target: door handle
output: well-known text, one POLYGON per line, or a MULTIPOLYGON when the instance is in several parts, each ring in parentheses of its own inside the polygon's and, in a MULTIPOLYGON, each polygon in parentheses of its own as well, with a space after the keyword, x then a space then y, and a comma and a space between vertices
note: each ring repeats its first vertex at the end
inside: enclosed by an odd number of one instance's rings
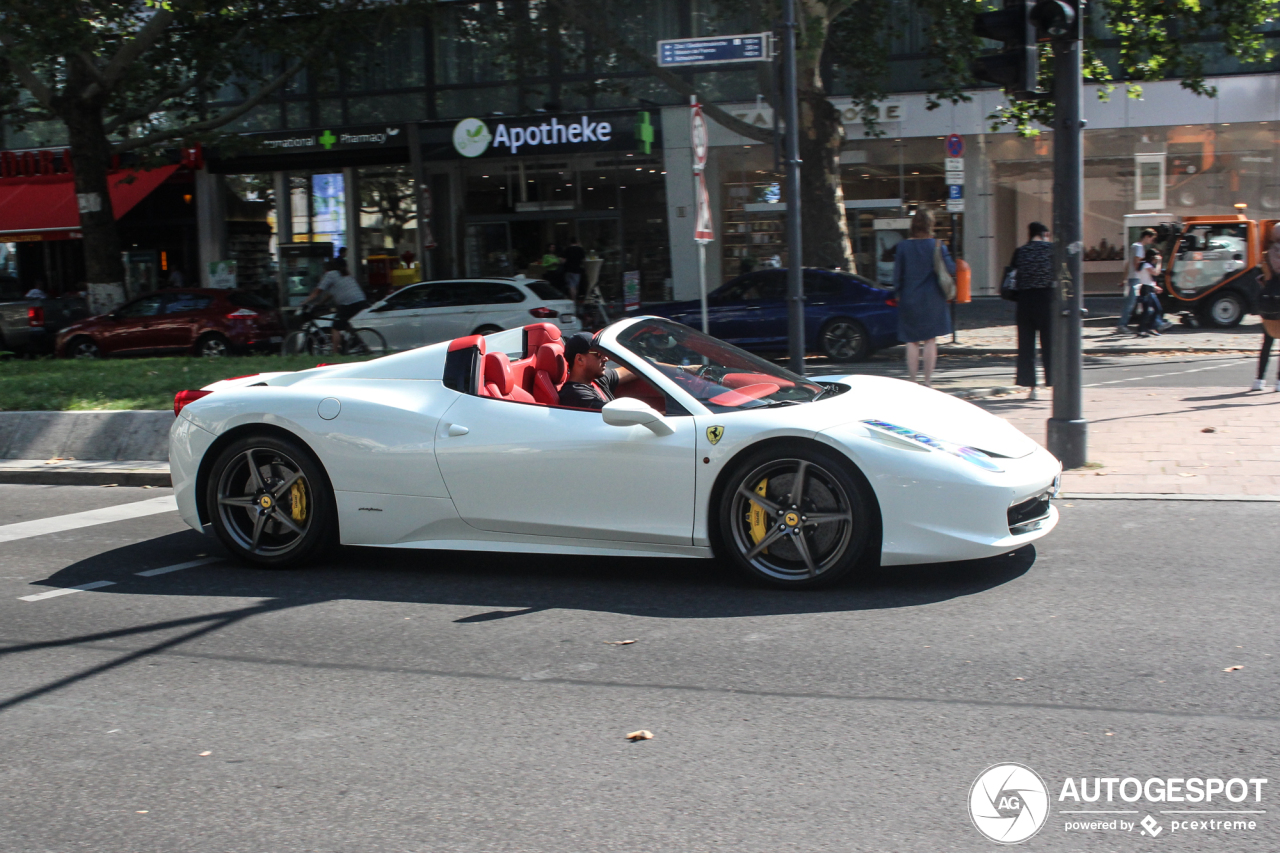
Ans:
POLYGON ((469 429, 463 425, 457 424, 450 424, 447 429, 447 434, 451 437, 457 437, 465 435, 469 433, 469 429))

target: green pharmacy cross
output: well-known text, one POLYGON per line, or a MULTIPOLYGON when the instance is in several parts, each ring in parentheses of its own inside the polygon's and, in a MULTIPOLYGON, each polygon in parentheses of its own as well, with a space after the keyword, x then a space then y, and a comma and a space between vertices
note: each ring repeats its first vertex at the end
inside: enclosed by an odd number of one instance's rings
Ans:
POLYGON ((327 128, 321 135, 318 140, 326 150, 332 149, 333 144, 338 140, 327 128))
POLYGON ((639 146, 644 154, 652 154, 652 144, 655 138, 654 126, 650 122, 650 113, 646 111, 640 111, 638 119, 635 128, 635 136, 639 146))

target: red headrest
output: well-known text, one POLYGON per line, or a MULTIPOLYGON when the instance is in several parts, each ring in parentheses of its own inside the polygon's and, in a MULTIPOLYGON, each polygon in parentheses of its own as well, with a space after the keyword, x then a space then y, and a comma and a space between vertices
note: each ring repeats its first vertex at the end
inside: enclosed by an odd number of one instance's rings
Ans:
POLYGON ((502 396, 510 395, 513 379, 509 360, 505 353, 499 352, 491 352, 484 355, 483 368, 483 383, 494 385, 502 396))
POLYGON ((556 325, 549 323, 535 323, 524 327, 526 348, 525 349, 525 356, 536 354, 543 345, 553 343, 563 347, 561 331, 556 325))
POLYGON ((486 343, 483 336, 477 335, 473 335, 456 339, 449 344, 448 351, 451 352, 462 350, 474 347, 478 348, 481 354, 486 353, 486 343))
POLYGON ((567 368, 564 356, 554 345, 544 344, 537 350, 536 367, 537 371, 545 371, 553 383, 558 386, 564 381, 567 368))

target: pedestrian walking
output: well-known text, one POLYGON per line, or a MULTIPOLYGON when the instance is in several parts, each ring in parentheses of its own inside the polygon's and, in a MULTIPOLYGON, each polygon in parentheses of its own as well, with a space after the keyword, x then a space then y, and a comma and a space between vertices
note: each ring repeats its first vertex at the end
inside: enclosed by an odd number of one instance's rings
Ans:
POLYGON ((901 241, 895 247, 893 281, 898 307, 898 338, 905 344, 909 380, 915 383, 920 361, 923 356, 924 384, 930 387, 937 357, 937 337, 951 333, 952 328, 948 307, 948 296, 943 292, 944 283, 938 273, 943 270, 949 278, 955 275, 956 265, 945 244, 933 238, 934 220, 932 212, 922 208, 912 218, 909 239, 901 241))
POLYGON ((1051 354, 1053 285, 1053 251, 1048 227, 1039 222, 1032 222, 1028 227, 1028 242, 1016 249, 1009 264, 1016 273, 1016 315, 1017 337, 1016 385, 1029 388, 1027 400, 1037 399, 1037 376, 1035 351, 1037 335, 1040 343, 1040 359, 1043 366, 1046 386, 1052 386, 1050 371, 1051 354))
POLYGON ((1125 297, 1116 328, 1117 333, 1129 334, 1128 326, 1136 305, 1140 297, 1141 282, 1140 271, 1146 257, 1148 249, 1158 237, 1154 229, 1144 229, 1140 235, 1140 239, 1131 245, 1127 267, 1127 279, 1125 297))
POLYGON ((583 263, 585 259, 585 251, 580 247, 577 237, 570 237, 562 255, 564 262, 561 270, 564 276, 564 280, 572 299, 576 302, 579 296, 579 292, 583 271, 583 263))
MULTIPOLYGON (((1260 310, 1263 328, 1263 337, 1260 349, 1256 378, 1251 388, 1252 391, 1260 391, 1265 389, 1265 376, 1275 339, 1280 336, 1280 222, 1272 228, 1270 245, 1264 255, 1261 263, 1263 284, 1260 300, 1260 310)), ((1280 371, 1278 371, 1277 380, 1274 391, 1280 392, 1280 371)))
POLYGON ((1163 293, 1163 288, 1157 284, 1157 277, 1162 273, 1162 258, 1154 248, 1149 247, 1139 271, 1139 280, 1140 284, 1138 306, 1141 311, 1141 317, 1139 324, 1138 337, 1160 336, 1161 332, 1159 327, 1162 314, 1162 309, 1158 294, 1163 293))

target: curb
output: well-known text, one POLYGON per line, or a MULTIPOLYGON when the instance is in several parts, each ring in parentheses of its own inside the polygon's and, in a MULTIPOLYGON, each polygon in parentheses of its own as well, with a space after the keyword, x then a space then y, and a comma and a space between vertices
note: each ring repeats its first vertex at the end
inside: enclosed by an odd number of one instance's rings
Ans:
POLYGON ((0 468, 0 484, 100 486, 104 485, 169 487, 173 486, 167 466, 163 469, 152 470, 124 468, 61 469, 55 468, 0 468))
MULTIPOLYGON (((1215 348, 1188 346, 1165 346, 1146 348, 1116 346, 1112 347, 1086 347, 1082 349, 1082 355, 1138 355, 1171 352, 1201 354, 1256 354, 1258 349, 1222 348, 1215 348)), ((968 347, 958 345, 940 345, 938 349, 939 355, 1016 355, 1018 351, 1016 347, 968 347)))
POLYGON ((1212 501, 1235 502, 1280 502, 1280 495, 1210 495, 1159 493, 1063 493, 1058 496, 1057 500, 1150 500, 1173 501, 1212 501))

